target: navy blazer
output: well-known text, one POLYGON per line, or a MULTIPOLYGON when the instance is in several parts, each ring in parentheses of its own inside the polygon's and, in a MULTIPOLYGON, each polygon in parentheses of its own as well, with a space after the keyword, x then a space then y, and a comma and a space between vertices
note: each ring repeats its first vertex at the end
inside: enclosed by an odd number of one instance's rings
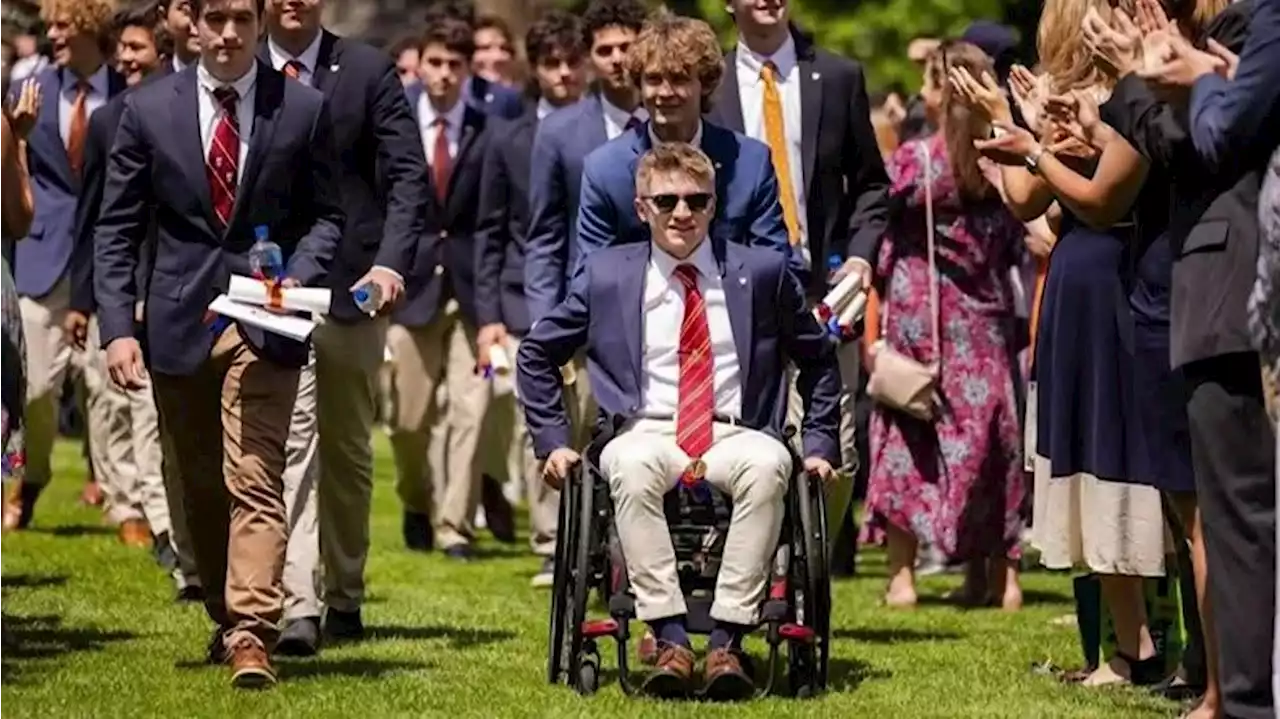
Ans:
MULTIPOLYGON (((311 84, 327 100, 339 162, 338 189, 347 224, 327 283, 334 293, 330 316, 339 321, 350 322, 368 318, 356 308, 349 289, 375 264, 396 271, 407 278, 414 265, 418 244, 425 232, 426 215, 434 209, 420 134, 409 108, 394 65, 387 54, 367 44, 330 33, 323 30, 311 84)), ((271 61, 265 40, 259 47, 259 60, 270 66, 271 61)))
MULTIPOLYGON (((73 174, 60 129, 60 96, 63 86, 63 69, 51 66, 35 76, 42 93, 42 102, 37 122, 27 142, 27 154, 35 211, 32 225, 26 240, 17 243, 14 272, 17 289, 21 295, 38 298, 47 295, 70 269, 75 242, 75 224, 81 179, 73 174)), ((108 101, 126 89, 125 78, 108 67, 108 101)), ((13 87, 10 93, 9 103, 16 100, 15 94, 21 87, 13 87)), ((109 102, 90 115, 90 120, 108 106, 109 102)), ((85 163, 89 161, 86 135, 85 163)))
POLYGON ((511 120, 519 118, 524 112, 524 101, 520 91, 499 83, 495 83, 477 75, 471 75, 468 80, 468 92, 465 99, 469 106, 491 116, 511 120))
MULTIPOLYGON (((889 182, 870 120, 870 109, 863 70, 856 61, 820 50, 803 33, 793 32, 800 82, 802 179, 805 188, 807 240, 811 266, 819 270, 804 277, 809 296, 820 296, 827 291, 826 259, 830 256, 863 258, 876 267, 879 244, 887 228, 889 213, 887 197, 889 182)), ((725 54, 725 81, 719 86, 708 120, 740 133, 745 132, 741 98, 736 69, 737 49, 725 54)))
MULTIPOLYGON (((167 375, 191 375, 207 360, 214 339, 204 319, 209 303, 227 288, 231 274, 250 275, 248 256, 257 226, 266 226, 285 254, 287 275, 310 287, 325 284, 345 219, 338 201, 336 158, 324 96, 259 62, 257 66, 253 129, 230 223, 224 230, 214 215, 199 125, 196 65, 129 92, 108 165, 107 180, 95 240, 94 280, 103 347, 115 339, 134 334, 134 304, 139 295, 134 272, 151 223, 155 223, 156 249, 151 281, 145 296, 145 326, 152 370, 167 375)), ((241 325, 240 332, 258 356, 285 366, 301 367, 308 359, 308 345, 241 325)))
MULTIPOLYGON (((601 249, 584 258, 581 271, 574 276, 568 296, 551 314, 541 319, 520 344, 517 361, 518 388, 537 457, 542 458, 557 448, 570 446, 569 419, 564 407, 560 368, 585 347, 592 391, 605 421, 615 423, 636 417, 642 408, 643 322, 643 288, 652 245, 646 242, 601 249)), ((801 287, 787 267, 785 257, 773 249, 718 243, 716 250, 740 368, 743 424, 782 438, 788 400, 787 365, 790 360, 799 368, 798 388, 805 410, 802 433, 805 456, 821 456, 837 467, 841 456, 838 438, 840 381, 834 347, 807 307, 801 287)))
MULTIPOLYGON (((792 252, 779 198, 778 185, 767 145, 708 122, 703 122, 701 148, 713 163, 716 173, 717 210, 709 231, 712 241, 737 243, 770 248, 781 253, 800 278, 807 272, 799 253, 792 252)), ((578 267, 590 252, 610 245, 649 242, 649 228, 639 219, 634 206, 636 169, 640 159, 652 146, 647 121, 592 152, 585 161, 577 223, 578 267)))
POLYGON ((525 334, 531 325, 524 289, 525 235, 529 221, 530 157, 538 122, 536 106, 531 103, 522 117, 514 122, 495 121, 482 174, 479 207, 479 222, 476 229, 477 268, 476 273, 476 310, 478 325, 503 323, 508 331, 518 336, 525 334))
MULTIPOLYGON (((475 234, 478 221, 481 178, 490 135, 487 129, 490 117, 468 105, 465 111, 459 146, 453 161, 446 197, 442 207, 438 201, 419 240, 413 269, 406 277, 406 296, 393 311, 392 322, 411 327, 421 327, 431 322, 451 296, 457 300, 463 317, 473 324, 477 323, 475 281, 477 255, 475 234)), ((419 82, 404 88, 413 116, 418 117, 418 104, 424 90, 419 82)))
POLYGON ((1228 164, 1239 159, 1268 155, 1280 145, 1280 0, 1255 0, 1247 40, 1241 53, 1235 80, 1228 82, 1215 73, 1209 73, 1197 80, 1192 89, 1190 102, 1191 132, 1197 150, 1210 165, 1228 164))
POLYGON ((576 231, 583 170, 586 158, 590 153, 608 141, 602 100, 597 92, 592 94, 569 107, 560 109, 545 117, 539 125, 535 136, 530 163, 530 219, 525 241, 525 291, 531 320, 535 321, 551 312, 564 296, 570 270, 577 264, 576 231))

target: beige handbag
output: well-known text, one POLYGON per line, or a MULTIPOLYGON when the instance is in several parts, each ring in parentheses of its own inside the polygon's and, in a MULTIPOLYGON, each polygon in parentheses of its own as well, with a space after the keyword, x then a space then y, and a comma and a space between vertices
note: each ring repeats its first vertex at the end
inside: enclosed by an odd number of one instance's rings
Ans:
MULTIPOLYGON (((882 338, 873 345, 871 353, 874 358, 874 366, 869 379, 867 390, 870 397, 881 404, 906 413, 918 419, 932 421, 939 403, 937 388, 940 365, 939 316, 939 293, 936 260, 931 168, 927 145, 921 143, 926 205, 926 229, 929 272, 932 343, 935 354, 934 361, 926 365, 895 350, 882 338)), ((885 292, 882 327, 887 329, 891 304, 889 291, 885 292)))

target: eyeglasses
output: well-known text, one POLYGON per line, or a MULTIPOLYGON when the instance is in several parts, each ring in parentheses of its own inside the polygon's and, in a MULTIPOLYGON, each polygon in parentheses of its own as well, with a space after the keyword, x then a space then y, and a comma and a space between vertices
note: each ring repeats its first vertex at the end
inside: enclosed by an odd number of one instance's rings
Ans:
POLYGON ((705 192, 687 194, 665 193, 645 196, 660 212, 667 213, 673 212, 682 200, 691 212, 699 213, 706 211, 714 199, 714 194, 705 192))

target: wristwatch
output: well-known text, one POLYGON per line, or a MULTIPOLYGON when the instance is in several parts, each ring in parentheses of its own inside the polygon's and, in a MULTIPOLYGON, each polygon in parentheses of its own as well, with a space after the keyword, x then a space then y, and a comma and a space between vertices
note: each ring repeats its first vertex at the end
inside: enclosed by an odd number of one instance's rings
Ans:
POLYGON ((1029 172, 1033 174, 1038 174, 1038 168, 1039 162, 1044 152, 1043 146, 1037 145, 1035 149, 1028 156, 1024 158, 1024 162, 1029 172))

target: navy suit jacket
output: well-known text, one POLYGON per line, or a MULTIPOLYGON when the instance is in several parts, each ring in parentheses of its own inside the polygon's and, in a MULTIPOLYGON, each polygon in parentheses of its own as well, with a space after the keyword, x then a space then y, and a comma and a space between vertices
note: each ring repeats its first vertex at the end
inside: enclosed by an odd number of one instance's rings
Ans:
MULTIPOLYGON (((459 146, 453 161, 445 201, 437 204, 419 241, 413 268, 406 278, 406 296, 393 312, 392 318, 395 323, 411 327, 425 326, 433 320, 451 296, 457 299, 463 317, 473 324, 477 322, 475 282, 477 250, 475 245, 483 167, 491 133, 487 129, 492 118, 468 105, 465 111, 459 146)), ((420 82, 404 88, 410 107, 416 119, 418 111, 418 102, 424 91, 420 82)))
MULTIPOLYGON (((75 226, 78 198, 81 188, 81 179, 73 174, 60 129, 60 96, 63 85, 63 70, 57 67, 50 67, 35 76, 42 90, 42 102, 37 123, 28 139, 27 154, 35 211, 32 227, 25 241, 17 243, 14 272, 17 289, 21 295, 38 298, 47 295, 70 269, 75 242, 75 226)), ((108 68, 108 97, 113 98, 126 88, 124 77, 108 68)), ((14 93, 21 88, 12 88, 8 102, 14 102, 14 93)), ((87 135, 85 157, 88 163, 87 135)), ((106 104, 93 113, 107 109, 106 104)))
MULTIPOLYGON (((889 183, 870 120, 870 109, 862 67, 855 61, 818 49, 803 33, 793 32, 799 71, 801 112, 801 171, 806 194, 806 227, 811 266, 820 271, 807 273, 805 285, 811 296, 820 296, 827 291, 826 262, 829 256, 860 257, 876 267, 879 244, 887 227, 889 214, 887 196, 889 183)), ((707 119, 740 133, 745 132, 741 98, 736 69, 736 48, 725 55, 726 73, 707 119)))
MULTIPOLYGON (((419 241, 424 236, 427 213, 433 210, 421 138, 391 58, 370 45, 323 31, 310 86, 322 93, 327 101, 339 163, 339 198, 346 216, 343 236, 327 282, 334 294, 329 316, 347 323, 368 317, 356 308, 349 289, 375 264, 396 271, 407 279, 413 267, 419 241)), ((265 41, 259 48, 259 59, 266 65, 272 64, 265 41)))
MULTIPOLYGON (((323 286, 339 242, 344 219, 339 203, 332 131, 323 95, 258 62, 251 139, 229 226, 223 230, 214 215, 198 119, 198 87, 195 66, 135 89, 128 96, 108 165, 107 179, 95 240, 95 291, 103 345, 134 333, 134 304, 139 295, 134 276, 139 254, 151 225, 155 223, 156 251, 150 284, 146 292, 145 326, 152 370, 167 375, 191 375, 207 360, 214 338, 204 318, 209 303, 228 286, 230 274, 250 275, 248 255, 257 226, 265 226, 285 254, 287 275, 308 286, 323 286)), ((300 367, 308 360, 307 345, 241 325, 241 334, 258 356, 285 366, 300 367)))
MULTIPOLYGON (((703 122, 701 147, 715 167, 717 200, 715 216, 708 233, 714 242, 730 242, 770 248, 782 254, 799 277, 804 277, 807 271, 799 254, 792 252, 779 198, 778 185, 767 145, 708 122, 703 122)), ((590 252, 610 245, 649 242, 649 228, 639 218, 634 208, 636 168, 641 158, 652 146, 647 122, 592 152, 585 161, 577 223, 578 267, 590 252)))
POLYGON ((1238 159, 1268 155, 1280 145, 1280 0, 1255 0, 1248 35, 1234 80, 1229 82, 1214 73, 1200 77, 1192 88, 1190 105, 1191 133, 1198 152, 1212 165, 1238 163, 1238 159))
POLYGON ((520 91, 499 83, 495 83, 477 75, 470 75, 468 85, 469 91, 466 96, 466 102, 473 108, 491 116, 506 119, 516 119, 522 115, 524 110, 524 101, 520 91))
MULTIPOLYGON (((585 347, 592 390, 605 421, 615 423, 637 417, 642 408, 643 322, 643 287, 652 244, 645 242, 602 249, 585 258, 564 302, 536 325, 520 344, 517 361, 518 388, 536 453, 541 459, 557 448, 570 446, 569 420, 564 407, 560 368, 585 347)), ((798 390, 805 408, 802 432, 805 455, 823 457, 836 466, 841 457, 838 439, 840 379, 833 345, 807 307, 805 297, 784 256, 775 250, 727 243, 715 247, 740 368, 743 425, 782 437, 788 394, 786 371, 788 359, 799 367, 798 390)))
POLYGON ((525 234, 529 221, 530 159, 538 122, 536 106, 531 103, 523 116, 514 122, 495 121, 482 174, 479 208, 480 216, 476 231, 477 266, 476 273, 476 310, 479 325, 503 323, 508 331, 518 336, 527 332, 531 323, 525 295, 525 234))
POLYGON ((583 169, 587 155, 608 141, 604 113, 600 94, 594 93, 571 106, 558 110, 543 119, 536 132, 530 163, 530 219, 525 241, 525 289, 531 320, 535 321, 551 312, 564 296, 570 270, 577 265, 576 231, 583 169))

